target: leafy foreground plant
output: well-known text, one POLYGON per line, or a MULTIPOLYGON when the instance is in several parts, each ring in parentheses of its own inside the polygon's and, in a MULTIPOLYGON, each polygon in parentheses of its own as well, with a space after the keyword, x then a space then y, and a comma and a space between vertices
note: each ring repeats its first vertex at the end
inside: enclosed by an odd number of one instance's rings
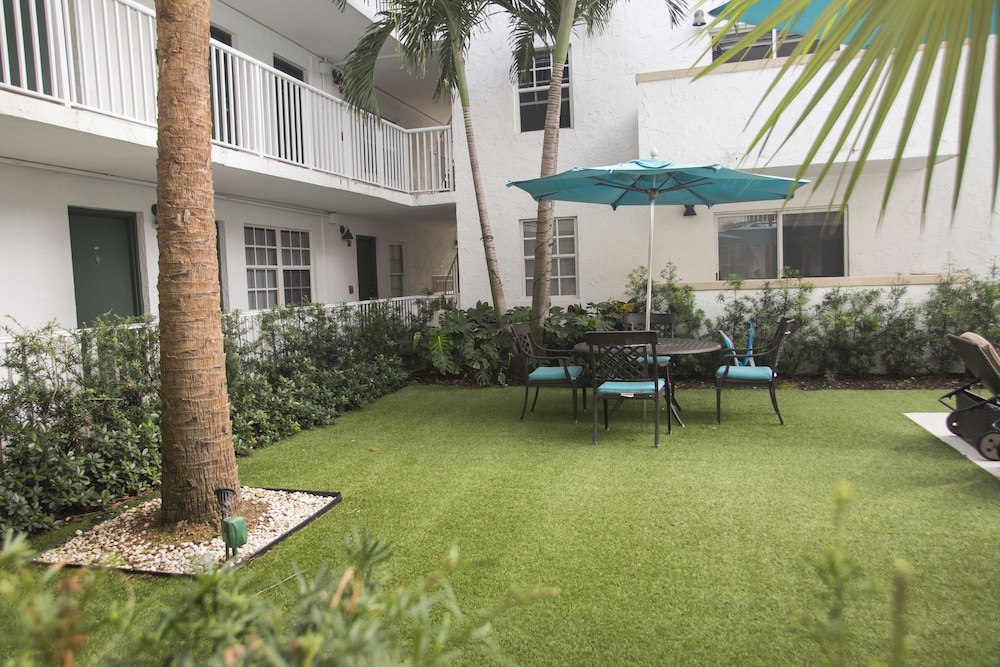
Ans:
MULTIPOLYGON (((0 557, 0 594, 5 614, 18 619, 18 626, 8 629, 16 651, 4 661, 8 665, 76 665, 90 635, 101 628, 114 628, 139 646, 126 654, 126 664, 224 665, 230 667, 245 665, 434 665, 450 663, 469 649, 500 662, 505 662, 490 638, 491 622, 502 611, 554 593, 550 590, 512 591, 493 609, 466 615, 461 609, 446 576, 463 566, 454 547, 440 568, 407 587, 388 590, 376 570, 391 555, 387 544, 360 536, 355 528, 354 535, 344 538, 349 561, 353 563, 339 576, 324 568, 309 580, 300 571, 284 581, 295 580, 297 604, 282 613, 260 594, 247 591, 248 579, 240 570, 225 567, 199 575, 190 589, 150 631, 132 626, 132 604, 96 610, 86 604, 98 578, 112 574, 79 569, 62 578, 59 565, 42 570, 29 566, 32 554, 23 536, 7 533, 0 557)), ((90 664, 108 664, 112 661, 99 648, 89 647, 86 655, 100 654, 90 664)))
MULTIPOLYGON (((856 561, 845 553, 847 534, 847 508, 853 500, 853 486, 842 480, 835 489, 835 513, 836 541, 815 564, 816 571, 824 586, 822 597, 824 610, 807 612, 802 619, 810 636, 820 647, 823 666, 844 667, 855 663, 851 656, 854 646, 847 621, 848 609, 852 600, 861 595, 877 592, 881 589, 879 583, 868 577, 856 561)), ((891 603, 892 617, 888 666, 901 667, 905 664, 905 652, 907 635, 905 616, 910 574, 909 565, 904 561, 898 559, 894 562, 891 603)))

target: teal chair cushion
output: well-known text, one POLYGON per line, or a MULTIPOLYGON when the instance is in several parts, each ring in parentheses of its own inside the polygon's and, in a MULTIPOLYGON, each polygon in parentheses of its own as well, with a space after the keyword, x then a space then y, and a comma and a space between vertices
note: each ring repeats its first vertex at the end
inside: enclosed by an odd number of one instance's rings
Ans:
POLYGON ((722 366, 717 369, 716 377, 720 377, 724 376, 730 380, 748 382, 756 382, 767 383, 771 381, 772 377, 772 371, 770 367, 762 366, 757 367, 753 366, 722 366), (726 372, 728 368, 728 375, 726 372))
POLYGON ((671 358, 670 356, 647 356, 646 359, 647 364, 654 365, 666 365, 670 362, 671 358))
POLYGON ((597 389, 597 397, 609 395, 615 396, 624 394, 645 395, 651 396, 664 387, 664 380, 659 378, 654 381, 608 381, 601 384, 597 389))
MULTIPOLYGON (((751 353, 753 352, 754 336, 754 331, 753 322, 748 322, 748 337, 747 350, 751 353)), ((718 331, 723 339, 726 350, 734 350, 735 348, 733 341, 725 332, 718 331)), ((743 366, 751 366, 755 365, 753 358, 734 359, 734 365, 743 366)))
MULTIPOLYGON (((538 367, 529 374, 528 378, 530 382, 545 382, 566 381, 566 374, 562 366, 551 366, 549 367, 538 367)), ((570 378, 575 379, 579 378, 584 372, 583 366, 575 365, 565 367, 569 373, 570 378)))

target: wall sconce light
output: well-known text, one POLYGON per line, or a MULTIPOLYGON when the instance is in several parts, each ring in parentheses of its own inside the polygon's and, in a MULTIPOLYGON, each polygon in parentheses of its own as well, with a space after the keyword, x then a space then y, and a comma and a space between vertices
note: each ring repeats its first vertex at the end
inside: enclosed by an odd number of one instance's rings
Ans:
POLYGON ((693 21, 692 25, 695 27, 701 27, 706 25, 705 14, 703 10, 699 9, 694 12, 693 17, 693 21))
POLYGON ((684 211, 683 216, 685 217, 696 216, 697 214, 694 205, 684 205, 684 211))
POLYGON ((340 228, 341 236, 342 240, 346 241, 348 247, 351 247, 354 237, 349 228, 345 226, 341 225, 340 228))

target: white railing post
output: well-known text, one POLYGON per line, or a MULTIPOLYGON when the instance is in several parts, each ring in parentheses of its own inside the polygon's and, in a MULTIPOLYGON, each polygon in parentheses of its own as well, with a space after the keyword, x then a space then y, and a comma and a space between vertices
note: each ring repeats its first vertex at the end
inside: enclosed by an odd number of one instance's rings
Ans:
POLYGON ((53 88, 53 94, 59 99, 71 103, 75 100, 75 87, 71 79, 74 68, 73 50, 70 46, 69 13, 66 6, 66 0, 49 0, 46 11, 46 26, 47 32, 50 36, 50 46, 52 58, 51 68, 55 76, 55 84, 53 88))
POLYGON ((247 89, 246 108, 254 112, 250 120, 252 127, 252 132, 248 134, 253 138, 253 142, 248 147, 251 151, 259 155, 264 155, 268 144, 268 128, 263 120, 270 106, 269 96, 265 94, 266 86, 266 71, 253 67, 250 62, 243 62, 248 84, 247 89))
MULTIPOLYGON (((42 61, 43 55, 40 48, 39 41, 40 35, 49 33, 41 33, 39 30, 39 25, 37 13, 37 5, 34 3, 28 3, 28 22, 30 30, 32 57, 31 68, 37 91, 43 93, 52 91, 46 91, 45 81, 46 77, 42 71, 42 61)), ((48 54, 45 54, 45 60, 48 61, 48 54)), ((49 80, 51 86, 51 77, 49 76, 49 80)))
POLYGON ((11 70, 9 53, 10 49, 6 46, 6 35, 11 33, 11 29, 7 27, 12 18, 7 16, 4 5, 1 1, 0 4, 0 29, 5 41, 4 48, 0 50, 0 83, 9 85, 13 85, 11 74, 11 70))

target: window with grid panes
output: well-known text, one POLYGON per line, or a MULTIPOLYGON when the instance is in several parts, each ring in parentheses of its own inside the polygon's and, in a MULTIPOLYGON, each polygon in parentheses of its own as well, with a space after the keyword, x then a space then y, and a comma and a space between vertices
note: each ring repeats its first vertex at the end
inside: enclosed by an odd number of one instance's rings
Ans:
POLYGON ((389 251, 390 294, 390 297, 398 297, 403 296, 403 247, 399 244, 389 244, 389 251))
POLYGON ((248 304, 249 310, 262 310, 278 305, 277 269, 278 263, 277 240, 277 231, 272 229, 244 227, 247 274, 248 304))
MULTIPOLYGON (((520 74, 519 89, 518 93, 519 99, 521 132, 544 130, 544 126, 547 107, 548 93, 552 71, 552 56, 550 51, 541 51, 534 54, 530 68, 520 74)), ((563 73, 559 128, 570 128, 570 59, 568 55, 563 73)))
MULTIPOLYGON (((553 223, 551 289, 551 296, 577 296, 576 223, 576 219, 572 217, 554 218, 553 223)), ((534 255, 537 221, 522 221, 525 273, 525 295, 530 295, 532 290, 535 260, 534 255)))
POLYGON ((311 255, 308 232, 255 227, 244 227, 247 274, 248 304, 249 310, 260 310, 279 305, 311 301, 311 255))
POLYGON ((284 305, 296 303, 308 303, 311 299, 311 254, 309 244, 309 232, 284 230, 281 233, 281 251, 283 271, 284 305))

